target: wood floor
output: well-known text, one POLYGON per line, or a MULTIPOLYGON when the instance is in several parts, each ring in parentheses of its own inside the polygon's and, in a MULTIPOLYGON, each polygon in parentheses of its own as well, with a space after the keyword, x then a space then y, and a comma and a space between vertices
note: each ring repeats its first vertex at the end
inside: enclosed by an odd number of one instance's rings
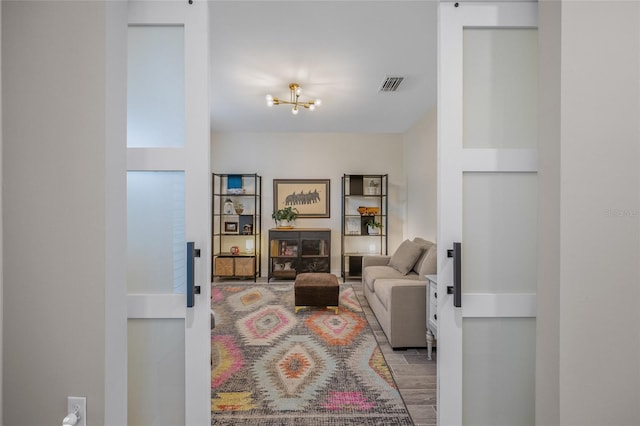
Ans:
POLYGON ((362 292, 362 284, 358 282, 350 282, 356 293, 365 313, 366 317, 375 333, 377 340, 387 362, 392 371, 394 379, 407 406, 415 426, 437 425, 436 359, 437 357, 434 349, 432 361, 427 360, 427 349, 405 349, 395 350, 390 346, 386 337, 369 306, 362 292))

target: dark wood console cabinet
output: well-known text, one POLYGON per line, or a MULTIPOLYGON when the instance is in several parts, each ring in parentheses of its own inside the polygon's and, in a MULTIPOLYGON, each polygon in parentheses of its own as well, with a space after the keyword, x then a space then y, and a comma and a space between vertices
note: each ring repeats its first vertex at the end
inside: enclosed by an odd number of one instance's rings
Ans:
POLYGON ((305 272, 331 272, 331 229, 296 228, 288 229, 269 229, 269 257, 268 282, 271 278, 280 279, 295 279, 297 274, 305 272))

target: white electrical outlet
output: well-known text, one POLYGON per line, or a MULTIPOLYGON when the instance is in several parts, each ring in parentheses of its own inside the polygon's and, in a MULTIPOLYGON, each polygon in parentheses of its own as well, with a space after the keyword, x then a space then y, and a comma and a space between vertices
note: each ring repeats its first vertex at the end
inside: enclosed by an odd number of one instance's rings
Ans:
POLYGON ((87 415, 86 406, 86 397, 76 397, 68 396, 68 404, 67 413, 73 413, 77 408, 78 412, 79 418, 76 426, 87 426, 86 415, 87 415))

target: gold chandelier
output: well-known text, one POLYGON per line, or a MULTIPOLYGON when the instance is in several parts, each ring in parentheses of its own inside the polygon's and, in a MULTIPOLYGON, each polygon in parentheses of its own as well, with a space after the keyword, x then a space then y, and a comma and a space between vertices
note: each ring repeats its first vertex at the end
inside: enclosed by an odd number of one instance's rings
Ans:
POLYGON ((266 95, 267 106, 279 105, 284 104, 292 105, 292 114, 297 115, 301 106, 312 111, 317 107, 321 105, 321 99, 309 100, 305 102, 298 100, 301 93, 301 86, 297 83, 289 83, 290 95, 290 101, 288 101, 273 97, 270 93, 266 95))

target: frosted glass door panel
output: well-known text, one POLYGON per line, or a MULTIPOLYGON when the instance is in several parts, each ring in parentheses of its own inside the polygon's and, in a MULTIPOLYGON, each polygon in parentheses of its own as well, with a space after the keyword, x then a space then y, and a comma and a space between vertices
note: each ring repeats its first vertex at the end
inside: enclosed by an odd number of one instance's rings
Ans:
POLYGON ((128 34, 128 78, 127 101, 127 146, 131 148, 135 147, 154 148, 184 146, 185 120, 185 99, 184 26, 130 26, 128 34))
POLYGON ((179 426, 185 424, 185 324, 183 319, 128 319, 128 425, 179 426))
POLYGON ((463 216, 462 273, 463 293, 536 293, 537 285, 537 173, 487 173, 465 172, 463 176, 463 216))
POLYGON ((185 197, 185 181, 184 172, 170 171, 172 172, 127 172, 127 199, 128 289, 129 293, 176 294, 184 294, 186 286, 185 197))
POLYGON ((463 32, 463 148, 535 148, 537 144, 537 93, 538 89, 537 62, 537 29, 475 29, 465 28, 463 32))
POLYGON ((501 426, 533 426, 535 422, 535 406, 533 402, 535 398, 535 318, 463 318, 463 332, 463 425, 468 426, 482 425, 501 426))

